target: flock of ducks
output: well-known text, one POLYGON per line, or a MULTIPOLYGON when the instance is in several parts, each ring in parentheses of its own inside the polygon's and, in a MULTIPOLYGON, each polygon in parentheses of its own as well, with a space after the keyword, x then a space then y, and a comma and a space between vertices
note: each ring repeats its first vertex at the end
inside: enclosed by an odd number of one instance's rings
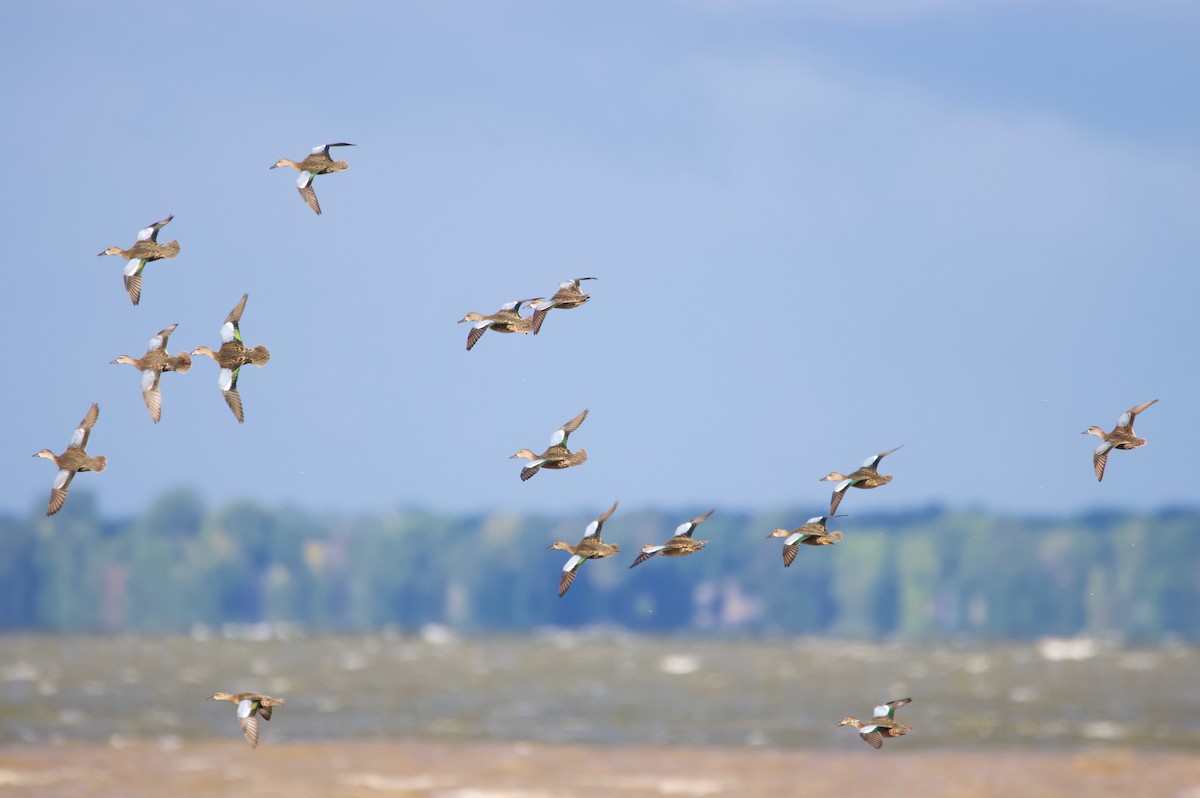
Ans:
MULTIPOLYGON (((162 411, 161 377, 165 372, 188 373, 194 356, 208 356, 219 366, 218 387, 238 423, 244 423, 243 405, 237 386, 241 366, 263 367, 271 358, 266 346, 245 346, 239 325, 249 296, 244 294, 221 325, 219 349, 202 346, 171 356, 166 346, 177 325, 173 324, 153 336, 142 358, 120 355, 111 363, 132 365, 141 372, 141 394, 152 421, 158 424, 162 411)), ((550 311, 579 308, 591 299, 580 284, 596 277, 580 277, 562 281, 551 298, 537 297, 506 302, 494 314, 467 313, 458 323, 471 323, 465 348, 470 351, 487 331, 538 335, 550 311), (521 316, 523 306, 533 313, 521 316)), ((766 538, 784 538, 783 565, 790 568, 802 546, 830 546, 842 540, 843 532, 826 528, 834 517, 849 488, 872 489, 891 483, 893 476, 878 473, 880 462, 901 446, 868 457, 858 469, 848 474, 833 471, 819 481, 835 482, 827 515, 812 517, 797 529, 775 529, 766 538)), ((103 455, 90 456, 85 449, 99 414, 99 405, 93 403, 72 435, 68 447, 59 455, 46 448, 33 455, 50 460, 56 467, 46 514, 55 515, 66 503, 69 486, 77 472, 102 472, 108 463, 103 455)), ((112 245, 98 254, 119 256, 126 261, 122 274, 126 292, 134 305, 140 302, 143 272, 147 263, 176 257, 181 249, 177 240, 160 245, 156 236, 173 218, 173 214, 139 231, 135 243, 126 250, 112 245)), ((604 542, 601 531, 619 506, 617 501, 589 524, 577 545, 558 540, 546 548, 566 551, 571 555, 562 568, 557 591, 560 598, 570 589, 584 561, 609 558, 620 552, 620 544, 604 542)), ((565 469, 587 462, 587 450, 568 448, 569 437, 582 425, 589 412, 587 408, 553 432, 548 447, 539 454, 522 448, 509 458, 529 460, 519 474, 524 482, 543 469, 565 469)), ((316 176, 347 170, 348 163, 331 159, 330 148, 355 146, 341 141, 316 147, 300 162, 281 157, 271 168, 290 167, 301 173, 295 183, 304 202, 318 215, 322 212, 312 185, 316 176)), ((1158 401, 1154 399, 1123 412, 1111 433, 1094 425, 1083 432, 1102 438, 1093 455, 1096 478, 1102 480, 1110 451, 1134 449, 1147 443, 1132 430, 1136 416, 1158 401)), ((260 718, 269 722, 274 708, 285 704, 285 699, 252 692, 232 693, 216 692, 209 699, 235 703, 240 726, 250 748, 258 747, 260 718)), ((895 709, 912 702, 906 697, 877 706, 868 722, 847 716, 837 725, 853 727, 871 747, 881 749, 884 739, 904 736, 912 727, 895 722, 895 709)), ((714 509, 679 525, 667 542, 642 546, 629 569, 655 556, 683 557, 702 550, 708 542, 692 538, 696 528, 713 514, 714 509)))

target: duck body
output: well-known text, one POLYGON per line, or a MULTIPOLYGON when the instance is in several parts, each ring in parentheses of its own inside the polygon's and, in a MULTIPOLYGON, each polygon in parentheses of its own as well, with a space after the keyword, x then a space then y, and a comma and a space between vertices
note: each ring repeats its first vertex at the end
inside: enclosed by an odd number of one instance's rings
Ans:
POLYGON ((1093 456, 1094 470, 1098 481, 1102 481, 1109 452, 1114 449, 1128 450, 1143 446, 1147 443, 1146 439, 1138 437, 1134 434, 1133 426, 1136 416, 1159 400, 1155 399, 1131 408, 1118 417, 1117 424, 1110 433, 1097 426, 1091 426, 1081 434, 1096 434, 1103 442, 1095 448, 1093 456))
POLYGON ((323 145, 313 148, 308 156, 299 162, 283 157, 269 168, 290 167, 300 172, 296 184, 301 197, 316 214, 320 215, 322 212, 312 185, 316 176, 344 171, 350 167, 346 161, 333 160, 329 154, 330 147, 355 146, 355 145, 343 142, 323 145))
POLYGON ((177 239, 164 244, 157 243, 157 235, 160 229, 173 220, 173 214, 139 231, 136 242, 128 249, 110 246, 97 255, 117 255, 127 261, 123 273, 124 285, 133 304, 139 305, 142 281, 142 272, 146 264, 157 260, 174 258, 181 250, 177 239))
POLYGON ((558 594, 560 598, 565 594, 575 579, 579 568, 585 560, 608 558, 620 552, 620 545, 615 543, 605 543, 601 538, 602 527, 615 511, 619 502, 615 502, 612 506, 586 527, 585 534, 578 544, 572 545, 564 541, 556 541, 546 549, 564 550, 572 554, 562 568, 558 594))
POLYGON ((836 725, 841 726, 851 726, 856 729, 864 741, 876 749, 881 749, 884 739, 899 737, 912 730, 912 727, 896 722, 894 716, 896 709, 911 702, 911 698, 903 698, 875 707, 871 721, 861 721, 853 717, 846 717, 836 725))
POLYGON ((682 524, 677 527, 673 536, 664 544, 645 544, 629 568, 634 567, 656 555, 667 557, 679 557, 689 555, 703 548, 709 541, 695 540, 692 536, 697 526, 711 516, 715 510, 711 510, 706 513, 682 524))
POLYGON ((581 425, 590 411, 586 409, 557 429, 552 435, 549 447, 540 454, 534 454, 530 449, 521 449, 508 459, 524 458, 531 461, 529 465, 522 468, 520 475, 522 481, 527 481, 542 468, 563 469, 579 465, 587 460, 587 452, 583 448, 572 452, 567 446, 569 436, 581 425))
POLYGON ((222 343, 218 351, 201 345, 192 351, 191 356, 208 356, 219 365, 218 386, 227 404, 239 423, 244 423, 244 413, 241 399, 237 389, 237 381, 241 366, 247 365, 263 366, 270 360, 270 354, 265 346, 259 345, 252 348, 246 347, 242 341, 240 333, 240 319, 249 295, 245 294, 231 312, 222 326, 220 332, 222 343))
POLYGON ((144 401, 154 423, 158 423, 161 417, 162 400, 160 386, 161 374, 168 372, 186 373, 191 367, 191 356, 185 351, 173 356, 169 355, 166 349, 169 336, 178 326, 174 324, 150 338, 147 351, 141 358, 134 358, 123 354, 110 363, 134 365, 142 373, 141 388, 144 401))
POLYGON ((839 530, 830 531, 826 529, 827 521, 831 518, 845 516, 835 516, 831 515, 811 518, 801 527, 791 530, 779 528, 768 535, 768 539, 778 537, 784 537, 783 560, 785 567, 790 567, 798 553, 800 545, 818 546, 831 545, 835 544, 842 539, 843 533, 839 530))
POLYGON ((893 479, 892 475, 882 475, 878 473, 877 468, 881 459, 903 447, 895 448, 867 458, 859 469, 847 475, 836 472, 832 472, 819 480, 837 482, 831 498, 829 516, 833 516, 841 502, 847 489, 851 487, 867 489, 875 488, 890 483, 893 479))
POLYGON ((50 460, 58 469, 53 482, 46 515, 52 515, 60 511, 67 498, 69 486, 75 474, 82 471, 102 472, 106 467, 106 456, 89 456, 85 449, 90 433, 98 418, 98 404, 94 403, 73 433, 68 448, 56 456, 51 450, 45 449, 36 452, 33 456, 50 460))
POLYGON ((208 700, 229 701, 237 706, 237 716, 246 741, 252 749, 257 747, 259 737, 258 716, 267 721, 271 720, 273 707, 286 704, 285 698, 277 698, 254 692, 245 692, 234 694, 223 692, 216 692, 208 700))
POLYGON ((531 299, 522 299, 506 303, 495 313, 486 315, 475 312, 468 312, 458 323, 472 322, 472 327, 468 334, 466 348, 469 352, 487 330, 492 330, 501 333, 517 333, 526 334, 534 332, 532 317, 522 317, 519 312, 522 305, 535 300, 531 299))
POLYGON ((572 451, 563 446, 553 446, 548 448, 540 454, 534 454, 531 450, 521 449, 508 459, 522 458, 531 460, 530 465, 523 467, 520 475, 521 481, 527 481, 542 468, 559 470, 571 467, 581 464, 587 460, 587 452, 584 448, 572 451))

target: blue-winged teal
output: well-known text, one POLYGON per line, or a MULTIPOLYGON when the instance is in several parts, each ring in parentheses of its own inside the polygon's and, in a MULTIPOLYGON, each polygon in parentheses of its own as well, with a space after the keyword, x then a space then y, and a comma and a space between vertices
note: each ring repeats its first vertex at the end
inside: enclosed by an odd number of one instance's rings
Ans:
POLYGON ((241 338, 239 324, 248 297, 246 293, 227 317, 220 330, 221 346, 217 352, 206 346, 199 346, 192 351, 192 356, 205 355, 217 362, 220 367, 218 385, 227 404, 240 424, 244 421, 243 407, 237 388, 238 375, 241 366, 249 364, 262 367, 270 360, 270 354, 265 346, 259 345, 251 349, 244 345, 241 338))
POLYGON ((860 721, 853 717, 846 717, 836 725, 841 726, 848 725, 854 727, 859 733, 863 740, 876 749, 881 749, 884 738, 900 737, 912 730, 911 726, 899 724, 894 719, 894 714, 896 709, 911 702, 911 698, 904 698, 874 707, 874 717, 869 721, 860 721))
POLYGON ((540 330, 546 315, 552 308, 569 309, 578 307, 590 300, 590 295, 583 293, 580 287, 580 282, 586 280, 595 280, 595 277, 580 277, 560 282, 556 293, 548 300, 537 299, 531 306, 534 310, 533 321, 533 331, 536 335, 540 330))
POLYGON ((628 568, 632 568, 657 554, 667 557, 685 556, 700 550, 706 545, 707 541, 693 540, 692 535, 698 525, 709 518, 715 510, 711 510, 706 513, 682 524, 677 527, 673 537, 665 543, 660 545, 648 544, 642 547, 639 554, 628 568))
POLYGON ((1102 481, 1109 452, 1113 449, 1131 449, 1143 446, 1147 441, 1134 435, 1133 424, 1137 415, 1159 400, 1155 399, 1127 410, 1118 418, 1116 426, 1111 432, 1106 432, 1098 426, 1091 426, 1081 434, 1095 434, 1103 440, 1094 450, 1094 468, 1098 481, 1102 481))
POLYGON ((147 351, 141 358, 134 358, 123 354, 110 363, 115 364, 127 364, 132 365, 142 372, 141 389, 146 406, 154 423, 158 423, 161 415, 162 401, 160 387, 161 373, 168 372, 186 373, 191 367, 191 356, 185 351, 171 357, 167 351, 168 337, 178 326, 174 324, 161 331, 149 340, 147 351))
POLYGON ((822 516, 810 518, 805 524, 798 528, 791 530, 780 528, 774 530, 767 538, 784 537, 783 560, 785 567, 790 567, 798 552, 800 545, 820 546, 827 545, 832 545, 840 541, 844 534, 839 530, 828 531, 825 525, 830 518, 845 516, 822 516))
POLYGON ((97 255, 117 255, 127 260, 123 273, 124 285, 133 304, 137 305, 140 300, 142 278, 141 274, 146 264, 155 260, 174 258, 180 250, 179 241, 173 240, 166 244, 158 244, 157 239, 158 231, 173 219, 173 214, 139 231, 135 242, 127 251, 111 245, 97 255))
POLYGON ((237 717, 246 740, 252 749, 258 747, 259 729, 257 717, 261 716, 265 721, 270 721, 273 707, 281 706, 286 703, 284 698, 276 698, 262 694, 251 692, 232 694, 225 692, 216 692, 208 700, 228 701, 237 705, 237 717))
POLYGON ((897 447, 868 458, 864 462, 862 467, 848 475, 844 475, 838 472, 832 472, 818 481, 832 481, 839 482, 832 493, 829 515, 833 515, 838 507, 847 488, 852 487, 864 489, 874 488, 892 482, 892 475, 881 475, 877 472, 877 468, 882 458, 903 447, 897 447))
POLYGON ((620 545, 604 543, 601 539, 601 532, 603 525, 611 516, 617 507, 619 502, 615 502, 611 507, 588 525, 585 530, 585 536, 574 546, 561 540, 553 543, 546 549, 566 550, 572 555, 562 568, 558 594, 561 598, 571 585, 582 562, 588 559, 597 559, 609 557, 619 552, 620 545))
POLYGON ((522 317, 519 313, 521 306, 526 303, 534 301, 534 299, 523 299, 505 303, 495 314, 485 315, 474 312, 467 313, 458 323, 473 322, 473 326, 468 334, 466 348, 469 352, 482 335, 489 329, 502 333, 520 333, 527 334, 534 331, 532 317, 522 317))
POLYGON ((587 460, 587 450, 581 449, 571 452, 566 445, 569 437, 582 423, 590 411, 585 410, 559 428, 552 436, 549 447, 542 454, 534 454, 530 449, 521 449, 508 459, 525 458, 532 462, 523 468, 520 475, 522 481, 528 480, 542 468, 555 469, 563 469, 581 464, 587 460))
POLYGON ((75 473, 83 471, 102 472, 106 467, 106 457, 102 455, 93 457, 88 455, 85 450, 91 430, 97 421, 99 412, 98 405, 94 403, 73 433, 68 448, 58 455, 47 449, 43 449, 35 453, 32 457, 41 457, 49 460, 57 466, 58 470, 53 482, 46 515, 53 515, 61 509, 67 499, 68 489, 75 473))
POLYGON ((348 169, 348 163, 344 161, 335 161, 329 156, 330 147, 351 146, 355 145, 342 142, 314 147, 303 161, 297 162, 282 157, 270 169, 288 165, 301 173, 295 182, 301 196, 311 209, 319 216, 322 212, 316 197, 312 184, 317 175, 339 172, 348 169))

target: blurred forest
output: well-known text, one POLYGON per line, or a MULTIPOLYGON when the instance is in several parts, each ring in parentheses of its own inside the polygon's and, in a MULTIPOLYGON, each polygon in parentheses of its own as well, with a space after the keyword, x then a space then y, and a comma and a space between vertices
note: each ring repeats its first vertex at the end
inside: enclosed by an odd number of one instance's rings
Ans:
POLYGON ((965 636, 996 639, 1088 634, 1150 643, 1164 636, 1200 640, 1200 511, 1168 510, 1147 516, 1101 511, 1070 518, 1011 518, 931 508, 914 513, 836 518, 846 538, 834 547, 803 547, 791 569, 782 568, 780 539, 765 539, 775 526, 798 527, 811 513, 717 513, 695 533, 709 547, 685 559, 654 558, 632 570, 627 569, 642 544, 663 542, 678 524, 708 507, 669 512, 619 509, 604 529, 605 539, 623 545, 616 558, 585 563, 568 595, 556 598, 559 571, 568 554, 545 549, 556 538, 574 542, 611 500, 599 501, 591 513, 568 517, 498 515, 453 517, 409 509, 374 517, 323 516, 240 501, 209 509, 192 491, 180 489, 160 497, 139 519, 100 519, 93 495, 77 489, 59 516, 43 518, 41 505, 26 518, 0 518, 0 630, 185 632, 198 625, 286 623, 322 630, 365 631, 388 626, 411 631, 433 622, 467 633, 516 633, 542 626, 615 625, 632 631, 827 635, 852 638, 965 636))

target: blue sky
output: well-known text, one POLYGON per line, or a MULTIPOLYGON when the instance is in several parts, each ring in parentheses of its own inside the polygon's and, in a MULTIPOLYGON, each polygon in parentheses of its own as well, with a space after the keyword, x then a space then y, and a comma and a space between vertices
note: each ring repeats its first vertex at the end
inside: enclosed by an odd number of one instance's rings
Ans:
POLYGON ((24 34, 4 47, 6 169, 8 289, 0 299, 10 362, 0 508, 22 513, 45 503, 53 468, 29 455, 45 446, 60 452, 91 401, 102 405, 89 450, 109 456, 109 470, 76 479, 108 513, 134 513, 171 486, 190 485, 214 502, 245 496, 317 509, 373 511, 415 504, 445 511, 601 509, 606 506, 826 508, 830 486, 817 478, 904 443, 885 463, 894 484, 846 498, 845 513, 916 507, 931 502, 1011 513, 1070 512, 1093 505, 1146 509, 1194 501, 1190 474, 1199 383, 1192 360, 1200 199, 1200 105, 1196 101, 1200 12, 1190 3, 900 3, 490 3, 20 4, 7 17, 24 34), (270 347, 272 362, 240 377, 247 422, 239 428, 220 397, 211 360, 163 377, 163 422, 149 422, 133 368, 108 364, 119 354, 141 355, 152 334, 174 322, 171 352, 217 343, 222 319, 245 291, 244 339, 270 347), (462 315, 552 291, 559 279, 596 275, 587 307, 551 315, 539 337, 487 335, 468 354, 462 315), (107 245, 129 246, 139 228, 173 212, 160 238, 180 240, 180 257, 147 266, 140 307, 128 303, 117 258, 95 257, 107 245), (586 407, 592 414, 571 441, 590 452, 587 465, 520 483, 516 449, 544 447, 553 429, 586 407), (325 214, 315 217, 296 194, 293 173, 267 167, 333 140, 357 144, 338 153, 351 169, 315 182, 325 214), (1109 428, 1125 408, 1158 397, 1136 426, 1150 445, 1112 456, 1102 485, 1092 475, 1090 424, 1109 428))

